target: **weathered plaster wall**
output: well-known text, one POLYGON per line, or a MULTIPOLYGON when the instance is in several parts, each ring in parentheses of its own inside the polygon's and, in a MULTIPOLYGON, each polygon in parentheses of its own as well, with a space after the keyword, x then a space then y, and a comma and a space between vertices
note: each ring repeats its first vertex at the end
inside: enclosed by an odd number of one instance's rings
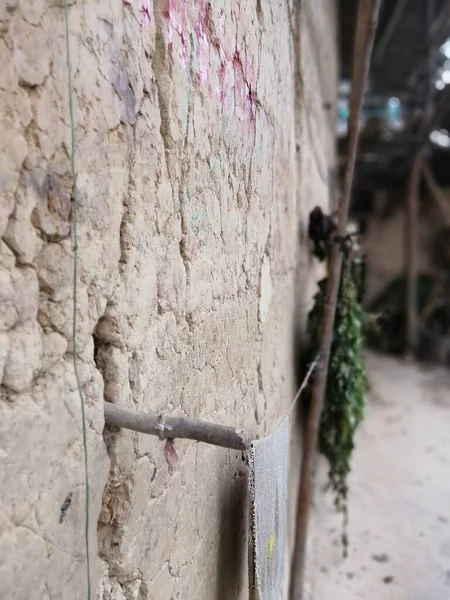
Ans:
MULTIPOLYGON (((367 267, 365 299, 369 302, 394 278, 398 276, 403 272, 405 267, 404 252, 404 239, 405 211, 402 205, 395 207, 386 214, 386 210, 392 205, 393 200, 388 191, 377 192, 373 215, 369 219, 367 232, 365 236, 364 249, 366 255, 367 267)), ((434 205, 432 198, 428 198, 420 212, 418 224, 418 230, 417 263, 419 271, 428 273, 433 272, 432 255, 432 248, 436 233, 444 224, 442 216, 434 205)))
MULTIPOLYGON (((247 597, 246 553, 246 473, 239 453, 178 440, 179 470, 170 476, 159 440, 125 431, 104 431, 103 399, 132 408, 187 414, 268 433, 293 398, 292 332, 303 321, 318 272, 305 251, 305 222, 312 206, 329 202, 328 171, 334 160, 334 105, 336 85, 335 20, 333 0, 303 1, 299 20, 288 1, 242 0, 234 2, 197 0, 70 1, 70 43, 73 65, 79 219, 78 362, 87 411, 91 523, 90 528, 93 593, 101 600, 235 599, 247 597)), ((84 479, 80 405, 72 363, 72 275, 70 136, 63 0, 5 0, 0 7, 0 238, 0 598, 23 600, 86 599, 84 531, 84 479), (70 492, 73 499, 60 524, 61 505, 70 492)), ((293 459, 293 472, 298 473, 298 457, 293 459)))

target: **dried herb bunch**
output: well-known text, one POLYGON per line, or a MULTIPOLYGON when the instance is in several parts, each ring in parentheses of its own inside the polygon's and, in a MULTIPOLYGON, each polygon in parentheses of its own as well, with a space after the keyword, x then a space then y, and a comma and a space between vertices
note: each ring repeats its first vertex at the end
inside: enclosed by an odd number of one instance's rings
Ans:
MULTIPOLYGON (((348 522, 348 477, 351 467, 351 459, 354 446, 354 435, 358 426, 363 419, 366 399, 366 376, 363 355, 363 329, 365 316, 359 300, 360 258, 358 247, 344 249, 343 264, 329 362, 329 368, 325 392, 325 398, 319 433, 319 450, 327 458, 329 465, 329 483, 334 492, 336 509, 343 513, 343 525, 342 540, 344 556, 347 556, 348 542, 347 528, 348 522)), ((309 313, 308 322, 310 337, 310 345, 308 353, 314 354, 319 347, 326 288, 326 279, 320 281, 313 308, 309 313)))

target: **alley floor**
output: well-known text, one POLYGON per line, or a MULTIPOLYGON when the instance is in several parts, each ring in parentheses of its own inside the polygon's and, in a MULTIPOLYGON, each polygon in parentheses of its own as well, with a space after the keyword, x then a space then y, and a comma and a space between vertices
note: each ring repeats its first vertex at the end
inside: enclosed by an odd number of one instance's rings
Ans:
POLYGON ((311 530, 308 572, 308 595, 311 600, 450 600, 450 372, 443 369, 427 368, 370 353, 367 357, 370 389, 366 418, 358 433, 350 483, 349 520, 349 558, 342 560, 340 543, 341 521, 334 511, 330 494, 323 491, 326 480, 326 465, 320 462, 319 481, 311 530))

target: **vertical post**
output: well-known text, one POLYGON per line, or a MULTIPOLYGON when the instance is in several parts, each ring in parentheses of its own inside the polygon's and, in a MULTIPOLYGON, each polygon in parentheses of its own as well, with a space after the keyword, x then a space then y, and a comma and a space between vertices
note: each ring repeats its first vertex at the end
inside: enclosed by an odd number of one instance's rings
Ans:
POLYGON ((432 46, 433 42, 432 33, 433 24, 436 12, 436 0, 429 0, 424 4, 425 14, 425 20, 424 18, 426 29, 428 60, 427 69, 426 88, 425 92, 426 96, 426 105, 431 109, 431 105, 433 97, 433 87, 434 66, 436 61, 432 46))
MULTIPOLYGON (((296 532, 291 579, 291 600, 302 600, 303 595, 305 564, 310 503, 314 487, 314 479, 317 454, 318 434, 323 404, 328 368, 328 358, 331 345, 337 298, 341 272, 342 258, 338 244, 333 244, 331 255, 324 310, 322 321, 322 330, 320 344, 321 359, 314 379, 311 404, 303 450, 297 512, 296 532)), ((344 235, 347 223, 359 136, 361 113, 368 75, 380 4, 380 0, 359 0, 357 23, 353 55, 352 88, 350 98, 350 107, 347 162, 345 169, 343 191, 339 205, 338 235, 344 235)))
POLYGON ((405 218, 404 255, 406 275, 406 304, 405 308, 406 320, 406 354, 411 355, 416 347, 417 324, 417 252, 418 230, 418 199, 422 162, 422 151, 418 150, 414 156, 408 180, 407 190, 405 218))
POLYGON ((425 149, 430 128, 427 123, 431 122, 432 112, 433 90, 432 79, 433 71, 432 32, 435 10, 435 0, 429 0, 424 6, 424 34, 427 40, 427 51, 428 57, 423 94, 425 110, 424 121, 426 125, 423 129, 425 133, 422 144, 414 154, 408 181, 405 214, 404 258, 406 278, 405 314, 406 318, 405 355, 412 355, 416 347, 418 323, 417 255, 418 235, 418 212, 420 183, 425 149))

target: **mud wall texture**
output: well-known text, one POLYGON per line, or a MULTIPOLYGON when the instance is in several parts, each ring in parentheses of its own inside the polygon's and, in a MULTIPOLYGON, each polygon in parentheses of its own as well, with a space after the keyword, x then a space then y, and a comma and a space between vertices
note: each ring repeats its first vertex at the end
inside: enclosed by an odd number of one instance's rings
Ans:
MULTIPOLYGON (((106 600, 235 599, 247 597, 247 532, 246 475, 241 453, 176 440, 180 468, 170 476, 160 440, 131 432, 104 429, 103 400, 136 409, 194 416, 239 427, 264 436, 287 410, 294 393, 293 331, 301 328, 319 271, 305 249, 305 223, 311 207, 330 203, 329 173, 334 163, 334 109, 337 77, 334 1, 305 0, 300 8, 286 0, 217 0, 70 0, 69 9, 74 98, 79 269, 76 338, 79 377, 86 407, 90 500, 89 534, 93 599, 106 600)), ((63 0, 5 0, 0 7, 0 391, 0 597, 10 600, 81 600, 86 598, 85 495, 80 400, 73 368, 73 275, 71 139, 63 0)), ((298 473, 298 454, 292 468, 298 473)))
MULTIPOLYGON (((376 193, 373 213, 369 219, 367 232, 365 236, 364 247, 367 263, 367 273, 365 299, 368 303, 373 299, 388 285, 390 281, 403 273, 405 268, 405 221, 406 217, 404 205, 399 205, 398 200, 389 190, 383 190, 376 193)), ((433 247, 437 234, 441 228, 445 226, 445 220, 431 197, 427 197, 420 205, 417 236, 417 267, 420 272, 431 274, 437 272, 433 263, 433 247)))

